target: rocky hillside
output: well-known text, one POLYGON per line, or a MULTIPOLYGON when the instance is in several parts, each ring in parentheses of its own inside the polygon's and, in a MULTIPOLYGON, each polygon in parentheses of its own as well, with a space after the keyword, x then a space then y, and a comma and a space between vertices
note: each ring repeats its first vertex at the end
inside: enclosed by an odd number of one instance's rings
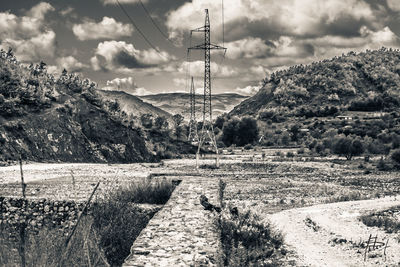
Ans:
POLYGON ((171 120, 171 114, 167 112, 144 101, 138 97, 132 95, 121 91, 114 91, 98 90, 99 94, 105 98, 111 101, 118 101, 120 106, 121 110, 125 112, 129 115, 131 115, 139 117, 144 114, 152 114, 154 118, 161 116, 165 117, 169 120, 171 120))
POLYGON ((17 159, 20 155, 27 160, 38 161, 95 162, 141 162, 154 160, 154 155, 147 150, 141 129, 133 125, 115 103, 106 101, 95 91, 96 85, 87 79, 82 80, 77 76, 65 72, 57 79, 46 72, 46 64, 42 63, 38 65, 26 67, 20 64, 13 55, 11 50, 8 54, 1 50, 0 61, 0 162, 17 159))
POLYGON ((276 72, 264 80, 264 87, 254 96, 244 101, 233 109, 230 115, 259 115, 272 117, 276 114, 301 117, 321 117, 335 113, 339 114, 345 111, 391 112, 398 109, 400 101, 400 51, 382 48, 378 50, 357 53, 351 52, 345 55, 307 65, 297 65, 285 70, 276 72))
MULTIPOLYGON (((190 114, 190 95, 186 93, 166 93, 162 94, 150 95, 143 96, 139 96, 142 100, 162 109, 172 114, 180 114, 184 116, 185 120, 189 120, 190 114)), ((247 98, 248 97, 237 94, 231 93, 227 93, 223 94, 217 94, 212 96, 213 119, 224 113, 231 111, 234 107, 247 98)), ((196 111, 199 118, 202 111, 203 97, 202 95, 196 95, 196 111)))

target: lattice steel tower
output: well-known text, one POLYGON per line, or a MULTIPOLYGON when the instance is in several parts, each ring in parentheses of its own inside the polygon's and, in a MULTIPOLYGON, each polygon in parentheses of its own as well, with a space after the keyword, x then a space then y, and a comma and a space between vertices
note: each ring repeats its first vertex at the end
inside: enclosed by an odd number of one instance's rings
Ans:
POLYGON ((191 81, 190 98, 190 112, 189 130, 188 141, 193 142, 198 142, 199 140, 197 128, 196 111, 195 109, 196 105, 195 100, 196 100, 194 83, 193 81, 193 77, 191 77, 191 81))
POLYGON ((214 134, 212 122, 212 109, 211 100, 212 96, 211 83, 211 49, 220 49, 226 52, 226 48, 210 43, 210 23, 209 18, 208 9, 206 9, 205 26, 192 30, 191 33, 196 32, 204 32, 204 43, 199 45, 187 48, 190 50, 204 50, 205 69, 204 74, 204 90, 203 113, 203 125, 201 131, 199 135, 199 143, 198 148, 197 155, 200 153, 201 149, 208 140, 214 148, 216 152, 217 156, 217 166, 218 164, 218 148, 216 143, 216 139, 214 134))

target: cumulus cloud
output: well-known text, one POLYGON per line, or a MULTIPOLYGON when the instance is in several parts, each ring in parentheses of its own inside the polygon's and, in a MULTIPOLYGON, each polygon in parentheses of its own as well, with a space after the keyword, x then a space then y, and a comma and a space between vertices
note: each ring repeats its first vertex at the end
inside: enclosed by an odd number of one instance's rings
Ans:
POLYGON ((400 12, 400 2, 397 0, 387 0, 387 3, 388 7, 394 11, 398 12, 399 10, 400 12))
MULTIPOLYGON (((227 40, 237 40, 242 39, 247 36, 260 37, 267 35, 276 37, 281 35, 292 36, 321 36, 329 33, 352 35, 357 35, 361 25, 366 24, 379 24, 371 6, 362 0, 350 0, 346 1, 328 0, 323 1, 317 0, 304 0, 300 1, 292 0, 232 0, 225 7, 225 36, 227 40)), ((169 12, 166 24, 170 31, 171 36, 178 36, 187 31, 198 27, 204 24, 204 9, 207 8, 210 10, 211 25, 213 32, 220 32, 222 23, 220 2, 212 0, 192 0, 191 2, 187 2, 175 10, 169 12)))
POLYGON ((33 61, 38 61, 46 57, 53 57, 56 49, 56 35, 54 31, 46 27, 44 20, 46 14, 54 9, 50 4, 42 2, 28 10, 25 16, 19 17, 8 12, 0 12, 0 47, 4 49, 13 48, 14 51, 19 60, 24 62, 33 61))
MULTIPOLYGON (((234 77, 238 74, 238 70, 230 66, 225 66, 227 65, 221 66, 214 62, 211 62, 211 69, 212 77, 226 78, 230 77, 234 77)), ((196 77, 203 77, 204 73, 204 61, 194 61, 189 63, 185 61, 179 66, 178 71, 182 73, 186 73, 189 64, 191 76, 192 75, 196 77)))
POLYGON ((104 16, 101 22, 96 22, 92 20, 87 20, 80 24, 75 24, 72 28, 73 32, 78 39, 82 41, 84 40, 103 39, 113 39, 131 35, 133 31, 133 27, 129 24, 125 24, 118 22, 113 18, 108 17, 104 16))
POLYGON ((91 63, 94 70, 101 70, 106 71, 113 70, 122 71, 128 69, 142 69, 154 67, 167 62, 174 58, 166 52, 161 51, 161 57, 154 49, 142 50, 137 50, 134 46, 123 41, 106 41, 98 44, 98 45, 95 51, 95 55, 91 58, 91 63))
POLYGON ((43 20, 46 14, 50 11, 54 11, 55 9, 50 4, 45 2, 42 2, 33 7, 27 13, 28 16, 34 18, 41 20, 43 20))
POLYGON ((62 57, 57 59, 56 61, 58 66, 60 70, 66 69, 69 72, 79 72, 83 70, 84 68, 88 68, 89 66, 78 61, 77 59, 72 56, 68 56, 66 57, 62 57))
POLYGON ((142 87, 138 87, 134 81, 133 77, 127 77, 125 78, 116 78, 112 80, 108 80, 107 82, 107 86, 103 88, 103 90, 118 91, 123 91, 130 94, 138 96, 139 96, 152 94, 153 93, 142 87))
MULTIPOLYGON (((118 1, 122 4, 135 4, 139 3, 139 0, 120 0, 118 1)), ((104 4, 102 5, 114 5, 116 4, 115 0, 102 0, 100 1, 104 4)), ((149 0, 142 0, 143 3, 145 3, 149 0)))
POLYGON ((261 86, 249 86, 251 85, 247 86, 243 88, 238 87, 234 90, 238 93, 242 95, 251 96, 255 94, 259 91, 260 87, 261 86))

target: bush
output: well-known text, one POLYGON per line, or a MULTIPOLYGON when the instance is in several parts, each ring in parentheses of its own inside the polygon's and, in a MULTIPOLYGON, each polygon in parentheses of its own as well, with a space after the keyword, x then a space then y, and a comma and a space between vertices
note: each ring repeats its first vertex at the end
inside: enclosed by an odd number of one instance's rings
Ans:
POLYGON ((394 151, 393 152, 390 157, 391 157, 391 158, 396 165, 400 166, 400 149, 398 149, 394 151))
POLYGON ((338 155, 340 155, 345 156, 347 160, 351 160, 353 156, 361 155, 364 151, 364 147, 362 143, 358 139, 354 139, 354 140, 348 137, 341 137, 334 142, 332 152, 338 155))
POLYGON ((249 150, 253 148, 254 147, 250 144, 246 144, 244 147, 245 150, 249 150))
POLYGON ((293 158, 295 156, 293 152, 290 151, 286 153, 286 157, 291 158, 293 158))
POLYGON ((240 120, 237 118, 233 118, 226 122, 224 124, 221 138, 226 146, 230 146, 234 144, 238 146, 242 146, 253 143, 253 142, 257 141, 259 131, 256 120, 250 117, 245 117, 240 120))
POLYGON ((221 231, 221 240, 223 252, 223 262, 224 266, 262 266, 267 259, 272 264, 269 266, 277 266, 281 265, 279 260, 286 252, 282 246, 283 244, 283 236, 278 232, 268 223, 262 223, 260 218, 249 211, 245 213, 241 213, 236 208, 228 207, 228 209, 224 209, 221 217, 219 223, 221 231))

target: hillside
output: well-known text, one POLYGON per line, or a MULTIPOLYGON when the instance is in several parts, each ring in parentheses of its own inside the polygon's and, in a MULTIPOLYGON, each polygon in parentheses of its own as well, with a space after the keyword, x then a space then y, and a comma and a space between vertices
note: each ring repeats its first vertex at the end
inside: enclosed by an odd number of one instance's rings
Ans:
POLYGON ((139 117, 144 114, 151 114, 155 117, 163 116, 170 120, 171 114, 167 112, 144 101, 138 97, 132 95, 121 91, 114 91, 98 90, 98 93, 106 99, 113 101, 117 100, 119 102, 121 110, 125 112, 129 115, 133 115, 139 117))
MULTIPOLYGON (((186 93, 166 93, 162 94, 150 95, 143 96, 139 96, 142 100, 162 109, 172 114, 180 114, 184 116, 185 120, 189 120, 190 114, 190 95, 186 93)), ((231 93, 227 93, 223 94, 217 94, 212 96, 213 119, 224 113, 228 112, 241 102, 248 97, 237 94, 231 93)), ((196 111, 199 119, 202 111, 203 97, 202 95, 196 95, 196 111)))
POLYGON ((273 73, 270 78, 266 78, 264 86, 257 94, 242 102, 231 111, 230 115, 260 115, 260 112, 268 113, 271 117, 277 114, 286 116, 309 117, 321 117, 335 113, 337 109, 340 113, 346 111, 368 111, 372 112, 381 111, 391 112, 398 109, 400 101, 400 51, 382 48, 378 50, 357 53, 351 52, 345 55, 307 65, 297 65, 284 70, 273 73))
POLYGON ((26 67, 19 63, 10 51, 6 54, 3 50, 0 57, 0 162, 12 161, 17 159, 19 155, 28 160, 36 161, 95 162, 141 162, 154 160, 153 154, 148 151, 141 129, 132 127, 116 104, 106 101, 95 91, 95 84, 86 79, 82 80, 77 76, 65 72, 57 79, 46 72, 46 64, 26 67))

